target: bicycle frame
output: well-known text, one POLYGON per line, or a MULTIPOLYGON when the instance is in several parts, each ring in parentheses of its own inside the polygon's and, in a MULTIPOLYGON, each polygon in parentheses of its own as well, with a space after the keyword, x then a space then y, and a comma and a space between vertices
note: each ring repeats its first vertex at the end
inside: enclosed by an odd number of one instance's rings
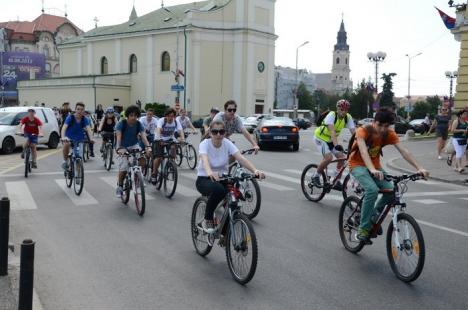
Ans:
POLYGON ((127 169, 127 173, 126 178, 130 180, 131 186, 131 190, 135 192, 136 192, 135 184, 136 183, 131 181, 137 173, 142 173, 141 167, 140 167, 138 162, 142 155, 140 150, 139 152, 134 152, 127 155, 122 155, 126 157, 129 162, 129 166, 127 169), (131 161, 130 162, 129 157, 131 157, 131 161))
POLYGON ((341 178, 344 172, 348 165, 347 160, 346 158, 339 158, 331 161, 327 166, 324 171, 326 178, 324 186, 327 192, 331 192, 330 191, 336 184, 341 178), (335 163, 343 163, 343 165, 331 182, 329 182, 328 171, 328 167, 330 164, 334 164, 335 163))

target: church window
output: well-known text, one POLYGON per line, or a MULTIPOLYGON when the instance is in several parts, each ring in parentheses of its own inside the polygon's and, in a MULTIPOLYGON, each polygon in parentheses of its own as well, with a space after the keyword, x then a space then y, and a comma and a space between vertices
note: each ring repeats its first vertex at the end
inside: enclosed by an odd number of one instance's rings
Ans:
POLYGON ((135 54, 132 54, 130 57, 130 64, 129 62, 130 69, 130 73, 134 73, 137 72, 137 58, 135 54))
POLYGON ((108 74, 108 62, 106 57, 102 57, 101 60, 101 74, 108 74))
POLYGON ((162 53, 161 60, 161 71, 170 71, 170 56, 168 52, 166 51, 162 53))
POLYGON ((336 58, 336 64, 339 64, 340 63, 340 59, 338 58, 336 58))

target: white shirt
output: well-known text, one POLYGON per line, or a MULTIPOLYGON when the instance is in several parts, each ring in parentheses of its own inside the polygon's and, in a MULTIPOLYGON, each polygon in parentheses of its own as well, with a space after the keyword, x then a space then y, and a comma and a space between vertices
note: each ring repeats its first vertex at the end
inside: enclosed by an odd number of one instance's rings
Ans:
POLYGON ((139 120, 141 124, 142 124, 145 130, 146 135, 155 135, 155 131, 157 127, 158 120, 156 117, 152 117, 151 121, 148 124, 148 120, 146 116, 144 116, 139 119, 139 120))
POLYGON ((183 117, 179 116, 176 118, 179 123, 180 123, 183 129, 184 130, 189 127, 189 126, 191 123, 190 117, 186 116, 182 119, 182 118, 183 117))
POLYGON ((175 119, 172 123, 167 122, 164 117, 163 117, 158 120, 157 124, 157 128, 161 128, 161 136, 155 138, 160 138, 164 141, 168 141, 174 139, 175 139, 174 134, 177 131, 183 130, 181 125, 180 122, 175 119))
MULTIPOLYGON (((326 125, 335 125, 335 114, 338 112, 331 112, 329 113, 328 113, 323 122, 326 125)), ((355 127, 354 121, 353 121, 352 117, 348 116, 348 120, 346 126, 346 128, 350 129, 354 129, 355 127)))
MULTIPOLYGON (((212 171, 219 176, 223 174, 228 172, 229 156, 233 155, 240 151, 238 149, 229 139, 224 138, 222 141, 222 145, 218 148, 215 147, 211 139, 206 139, 201 142, 199 146, 199 153, 200 155, 204 154, 208 156, 208 160, 212 171)), ((203 160, 200 160, 198 165, 197 172, 197 176, 208 176, 204 168, 203 160)))

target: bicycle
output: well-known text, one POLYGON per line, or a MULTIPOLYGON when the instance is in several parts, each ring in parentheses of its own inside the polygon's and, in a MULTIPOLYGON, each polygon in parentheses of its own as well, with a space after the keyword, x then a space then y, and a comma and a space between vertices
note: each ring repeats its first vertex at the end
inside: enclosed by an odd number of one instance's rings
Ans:
MULTIPOLYGON (((165 196, 170 199, 175 193, 177 185, 178 177, 177 166, 172 157, 170 152, 172 145, 179 145, 179 142, 169 141, 155 140, 153 143, 153 149, 155 152, 156 143, 159 143, 163 150, 163 155, 159 169, 157 178, 156 189, 160 190, 163 185, 163 187, 165 196)), ((149 161, 152 169, 152 163, 153 159, 149 161)), ((156 152, 152 153, 156 155, 156 152)))
POLYGON ((184 158, 187 160, 187 163, 190 169, 193 170, 196 168, 198 159, 197 157, 197 153, 195 149, 191 143, 187 141, 187 139, 191 133, 185 133, 185 142, 183 145, 179 145, 177 148, 177 154, 175 159, 175 163, 180 167, 182 163, 184 158))
POLYGON ((320 184, 314 184, 313 177, 317 171, 318 165, 314 164, 310 164, 305 167, 301 175, 301 188, 304 195, 307 199, 314 202, 318 202, 323 199, 325 195, 331 192, 331 190, 337 190, 342 192, 343 199, 345 199, 351 195, 362 197, 364 192, 360 185, 349 172, 345 177, 341 188, 337 187, 337 185, 348 165, 346 156, 345 158, 338 158, 333 160, 328 164, 339 163, 343 163, 343 165, 334 178, 331 178, 328 173, 328 166, 323 172, 319 174, 320 178, 320 184))
POLYGON ((108 172, 109 171, 110 171, 112 167, 113 161, 113 145, 110 139, 107 139, 107 140, 104 144, 101 149, 101 152, 102 158, 104 162, 104 166, 108 172))
POLYGON ((145 212, 145 193, 144 180, 141 167, 139 165, 139 160, 141 156, 145 156, 143 152, 137 149, 127 151, 124 155, 118 155, 122 157, 130 158, 125 179, 123 185, 123 193, 121 197, 122 202, 127 205, 130 198, 130 192, 133 191, 134 195, 134 200, 137 213, 141 218, 145 212))
MULTIPOLYGON (((388 204, 384 208, 378 215, 376 223, 372 226, 370 234, 371 238, 376 238, 379 232, 381 226, 388 213, 392 210, 392 218, 387 230, 386 242, 387 256, 391 267, 397 278, 405 282, 410 282, 416 280, 420 275, 423 269, 425 260, 425 244, 421 229, 414 218, 410 215, 406 213, 406 203, 401 199, 408 189, 407 181, 414 181, 425 178, 419 174, 396 176, 386 175, 385 180, 393 182, 394 187, 393 192, 393 200, 388 204)), ((365 243, 357 239, 357 232, 359 227, 362 199, 354 196, 350 196, 342 204, 339 215, 339 230, 340 238, 345 248, 352 253, 357 253, 363 249, 365 243)), ((381 194, 386 191, 380 191, 381 194)))
POLYGON ((83 149, 83 146, 91 142, 86 141, 82 141, 78 142, 70 141, 70 150, 66 160, 67 168, 64 173, 65 178, 67 187, 69 188, 73 185, 75 194, 79 196, 82 192, 84 185, 84 168, 82 156, 79 150, 83 149))
POLYGON ((248 218, 241 210, 239 202, 242 198, 242 193, 240 190, 240 182, 246 179, 252 179, 256 177, 245 173, 238 177, 228 176, 224 176, 219 180, 227 186, 228 192, 225 198, 218 206, 214 214, 214 218, 216 225, 214 233, 210 234, 206 233, 201 226, 201 222, 203 221, 208 198, 204 196, 198 198, 193 205, 191 220, 191 227, 192 239, 196 252, 203 257, 209 254, 213 246, 216 239, 219 239, 219 246, 225 247, 227 263, 231 274, 235 281, 243 285, 249 282, 253 277, 256 271, 258 255, 258 249, 256 235, 252 224, 248 218))
MULTIPOLYGON (((261 194, 260 187, 257 180, 254 178, 250 178, 240 182, 240 189, 243 195, 244 199, 242 203, 241 208, 242 212, 251 220, 257 216, 260 210, 261 204, 261 194)), ((229 175, 233 177, 238 177, 245 173, 247 173, 246 169, 242 167, 238 161, 235 161, 229 165, 229 175)), ((250 155, 254 153, 256 149, 249 149, 247 150, 241 151, 241 155, 250 155)))
POLYGON ((17 133, 16 135, 24 137, 28 140, 26 144, 26 149, 23 150, 24 158, 25 170, 24 175, 26 179, 28 176, 28 174, 32 172, 32 152, 31 143, 30 143, 28 138, 23 134, 21 133, 17 133))

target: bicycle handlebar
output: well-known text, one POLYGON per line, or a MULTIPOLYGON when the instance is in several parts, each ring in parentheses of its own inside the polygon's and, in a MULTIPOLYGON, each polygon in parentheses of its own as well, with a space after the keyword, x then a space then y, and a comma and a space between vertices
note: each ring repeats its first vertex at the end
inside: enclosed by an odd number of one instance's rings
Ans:
POLYGON ((255 149, 247 149, 249 150, 245 150, 241 151, 241 154, 244 155, 246 154, 249 155, 253 154, 255 151, 255 149))
POLYGON ((225 181, 229 182, 249 179, 258 179, 259 177, 255 175, 248 173, 242 173, 241 176, 232 176, 224 174, 223 176, 219 178, 219 180, 220 182, 225 181))
POLYGON ((405 180, 409 180, 414 181, 422 179, 425 179, 424 175, 420 173, 417 173, 409 175, 404 174, 400 176, 386 175, 385 176, 385 180, 390 181, 394 181, 392 182, 398 183, 405 180))

